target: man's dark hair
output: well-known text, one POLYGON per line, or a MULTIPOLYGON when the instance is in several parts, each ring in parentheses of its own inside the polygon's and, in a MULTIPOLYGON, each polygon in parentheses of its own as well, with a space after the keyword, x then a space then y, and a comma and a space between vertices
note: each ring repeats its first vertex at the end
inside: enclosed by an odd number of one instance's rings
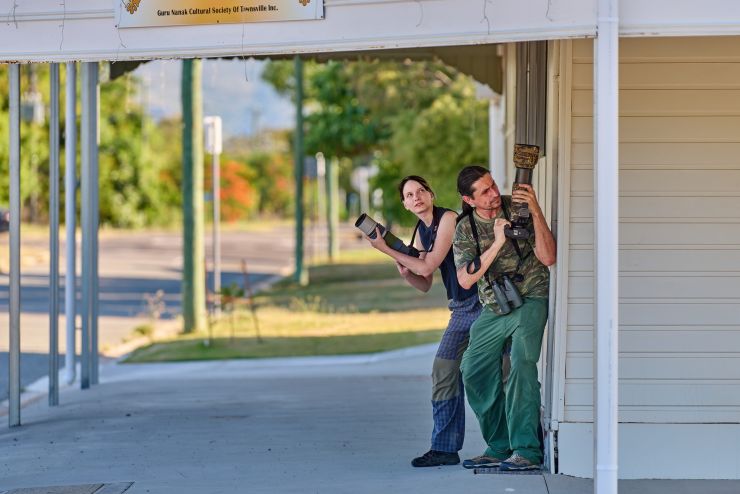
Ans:
POLYGON ((399 195, 402 202, 404 201, 403 189, 405 185, 408 181, 415 181, 419 183, 423 188, 429 192, 434 196, 434 193, 431 187, 423 177, 415 175, 410 175, 403 178, 400 182, 398 186, 399 195))
MULTIPOLYGON (((460 195, 472 197, 473 193, 473 184, 487 174, 490 174, 490 170, 479 165, 472 165, 464 167, 459 173, 457 180, 457 190, 460 195)), ((473 212, 473 208, 463 200, 462 203, 462 212, 459 218, 460 218, 473 212)))

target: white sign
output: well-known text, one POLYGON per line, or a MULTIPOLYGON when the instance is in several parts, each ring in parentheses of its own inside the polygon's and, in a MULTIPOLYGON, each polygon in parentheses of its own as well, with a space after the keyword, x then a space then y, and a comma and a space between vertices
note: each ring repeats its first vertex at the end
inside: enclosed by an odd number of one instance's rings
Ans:
POLYGON ((208 116, 204 118, 204 144, 205 150, 208 154, 215 155, 222 153, 222 121, 220 116, 208 116))
POLYGON ((115 0, 117 27, 122 28, 237 23, 296 20, 306 20, 323 19, 324 15, 323 0, 115 0))

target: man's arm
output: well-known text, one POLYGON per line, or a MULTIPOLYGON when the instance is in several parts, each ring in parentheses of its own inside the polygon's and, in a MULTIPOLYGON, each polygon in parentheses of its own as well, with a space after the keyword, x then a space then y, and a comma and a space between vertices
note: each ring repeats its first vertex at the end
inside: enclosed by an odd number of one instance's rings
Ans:
POLYGON ((440 266, 449 251, 451 247, 455 229, 455 224, 456 214, 451 211, 447 211, 442 217, 439 224, 436 237, 432 251, 418 258, 406 255, 390 248, 376 230, 376 239, 366 237, 373 247, 391 257, 397 262, 408 268, 412 272, 424 278, 429 277, 431 282, 431 277, 436 269, 440 266))
MULTIPOLYGON (((457 271, 457 278, 461 287, 468 289, 475 285, 478 281, 484 275, 496 258, 506 240, 504 233, 504 226, 511 224, 503 218, 496 218, 494 225, 494 241, 489 248, 484 251, 480 257, 480 265, 478 269, 472 272, 468 271, 468 264, 461 266, 457 271)), ((474 264, 469 264, 471 271, 475 269, 474 264)))
POLYGON ((536 197, 534 190, 530 185, 524 184, 520 184, 517 189, 512 194, 512 201, 523 202, 527 202, 533 220, 535 239, 534 251, 537 258, 546 266, 552 266, 556 261, 556 243, 539 204, 536 197))

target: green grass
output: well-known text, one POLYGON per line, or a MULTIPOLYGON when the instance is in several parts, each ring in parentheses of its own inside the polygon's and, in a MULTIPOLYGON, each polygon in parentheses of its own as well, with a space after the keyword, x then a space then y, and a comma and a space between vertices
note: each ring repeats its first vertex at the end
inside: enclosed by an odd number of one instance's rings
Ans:
POLYGON ((202 339, 185 339, 164 343, 157 343, 141 349, 125 362, 165 362, 225 359, 255 358, 355 354, 372 353, 438 341, 441 335, 440 330, 412 331, 398 333, 349 335, 326 337, 299 337, 265 338, 261 342, 249 337, 202 339))
POLYGON ((230 315, 225 315, 205 332, 185 334, 152 343, 135 351, 125 362, 155 362, 239 358, 353 354, 371 353, 438 341, 449 319, 444 288, 438 282, 429 293, 424 294, 410 287, 400 278, 394 264, 384 256, 371 250, 344 253, 339 263, 318 265, 309 268, 310 286, 302 287, 285 278, 270 290, 255 297, 257 321, 246 303, 242 304, 230 315))

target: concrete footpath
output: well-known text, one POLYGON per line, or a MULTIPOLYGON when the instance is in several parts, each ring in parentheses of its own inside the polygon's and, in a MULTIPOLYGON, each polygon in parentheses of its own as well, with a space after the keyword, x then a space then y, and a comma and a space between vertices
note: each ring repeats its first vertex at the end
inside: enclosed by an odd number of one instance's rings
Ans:
MULTIPOLYGON (((101 384, 89 390, 63 389, 60 406, 50 410, 44 398, 23 408, 21 428, 0 427, 0 493, 195 493, 447 493, 587 494, 593 491, 591 481, 556 475, 475 475, 459 466, 413 469, 408 461, 428 448, 431 426, 429 374, 434 353, 434 345, 369 356, 228 361, 169 364, 107 365, 101 371, 101 384)), ((620 493, 720 494, 740 492, 740 481, 626 481, 620 483, 620 493)), ((472 457, 484 451, 474 416, 468 411, 467 437, 461 457, 472 457)))

